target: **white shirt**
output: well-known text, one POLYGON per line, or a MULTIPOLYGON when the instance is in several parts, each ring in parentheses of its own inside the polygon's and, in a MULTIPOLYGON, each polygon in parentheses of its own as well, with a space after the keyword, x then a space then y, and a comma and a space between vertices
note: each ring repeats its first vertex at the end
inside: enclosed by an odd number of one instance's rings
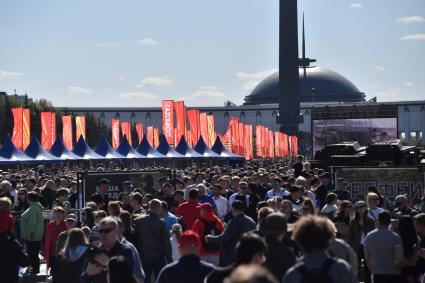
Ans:
POLYGON ((216 199, 213 195, 213 199, 216 205, 217 209, 218 216, 222 221, 227 214, 229 210, 229 201, 225 198, 221 196, 220 197, 216 199))
POLYGON ((282 188, 281 189, 279 193, 274 193, 276 192, 272 189, 268 191, 267 191, 265 199, 267 200, 272 198, 276 196, 280 196, 283 197, 289 195, 289 193, 286 189, 282 188))

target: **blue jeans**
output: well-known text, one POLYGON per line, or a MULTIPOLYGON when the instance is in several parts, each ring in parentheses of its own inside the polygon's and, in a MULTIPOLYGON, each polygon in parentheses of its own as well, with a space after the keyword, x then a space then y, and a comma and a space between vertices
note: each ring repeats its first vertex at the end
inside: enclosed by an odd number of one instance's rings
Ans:
POLYGON ((149 283, 151 282, 151 277, 153 271, 155 279, 155 281, 158 277, 158 275, 162 269, 166 264, 165 259, 164 257, 141 257, 143 267, 145 274, 145 278, 144 282, 149 283))

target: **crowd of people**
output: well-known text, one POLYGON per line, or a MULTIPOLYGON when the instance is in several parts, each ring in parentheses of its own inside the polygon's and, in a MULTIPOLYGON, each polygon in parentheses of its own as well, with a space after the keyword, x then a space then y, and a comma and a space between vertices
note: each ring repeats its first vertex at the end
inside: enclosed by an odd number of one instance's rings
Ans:
POLYGON ((209 167, 205 165, 176 170, 173 178, 161 178, 156 185, 151 178, 141 177, 139 183, 123 182, 118 199, 112 199, 108 193, 110 182, 107 176, 99 180, 96 192, 85 201, 83 209, 77 209, 80 196, 77 187, 76 170, 38 167, 19 170, 10 169, 0 172, 0 263, 2 269, 0 282, 18 282, 23 278, 40 273, 40 263, 45 263, 49 274, 48 282, 92 282, 124 283, 131 282, 206 282, 251 283, 260 282, 335 282, 347 283, 363 281, 367 283, 420 282, 425 272, 425 212, 421 207, 413 206, 408 196, 399 195, 389 199, 383 187, 370 187, 365 195, 351 195, 343 179, 332 180, 331 173, 313 167, 300 156, 295 159, 254 160, 241 169, 224 166, 209 167))

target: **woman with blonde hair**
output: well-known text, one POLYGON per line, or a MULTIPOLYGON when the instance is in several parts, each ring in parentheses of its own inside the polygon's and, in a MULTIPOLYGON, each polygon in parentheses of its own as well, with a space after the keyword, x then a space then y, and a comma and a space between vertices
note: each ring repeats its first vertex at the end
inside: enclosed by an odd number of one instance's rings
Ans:
POLYGON ((367 194, 367 199, 366 197, 368 209, 368 216, 372 217, 376 222, 379 214, 385 210, 379 206, 379 196, 375 193, 371 192, 367 194))
POLYGON ((58 256, 58 263, 56 273, 53 278, 53 282, 69 283, 80 282, 80 276, 82 272, 83 268, 88 256, 89 250, 89 245, 86 237, 82 229, 78 228, 74 228, 69 231, 69 234, 64 247, 60 252, 58 256))

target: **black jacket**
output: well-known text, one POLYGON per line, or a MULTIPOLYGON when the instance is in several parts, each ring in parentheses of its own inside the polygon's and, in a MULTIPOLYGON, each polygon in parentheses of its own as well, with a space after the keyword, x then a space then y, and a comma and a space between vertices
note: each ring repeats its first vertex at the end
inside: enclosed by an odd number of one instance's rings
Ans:
POLYGON ((18 272, 18 266, 24 267, 28 265, 28 258, 24 253, 20 244, 15 238, 12 234, 0 233, 0 263, 1 271, 0 282, 19 283, 18 272))
POLYGON ((214 270, 214 266, 208 263, 201 261, 198 256, 191 255, 187 255, 180 258, 178 262, 171 263, 163 268, 158 277, 157 283, 166 283, 170 282, 177 283, 202 283, 207 275, 214 270))
POLYGON ((296 263, 296 256, 291 248, 278 241, 276 237, 270 236, 266 236, 267 250, 266 260, 265 265, 270 272, 277 278, 279 282, 281 282, 286 271, 296 263))
POLYGON ((162 257, 167 259, 171 259, 172 255, 170 237, 164 221, 158 216, 154 214, 150 213, 145 216, 141 217, 134 220, 135 227, 135 231, 139 243, 138 247, 141 257, 162 257))

